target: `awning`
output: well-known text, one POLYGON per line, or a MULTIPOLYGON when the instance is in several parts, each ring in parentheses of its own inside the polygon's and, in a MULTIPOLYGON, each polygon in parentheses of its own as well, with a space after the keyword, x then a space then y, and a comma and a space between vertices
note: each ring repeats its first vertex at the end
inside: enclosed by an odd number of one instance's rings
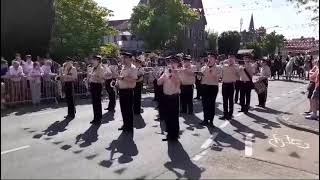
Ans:
POLYGON ((252 54, 254 50, 255 49, 242 49, 238 50, 237 54, 252 54))

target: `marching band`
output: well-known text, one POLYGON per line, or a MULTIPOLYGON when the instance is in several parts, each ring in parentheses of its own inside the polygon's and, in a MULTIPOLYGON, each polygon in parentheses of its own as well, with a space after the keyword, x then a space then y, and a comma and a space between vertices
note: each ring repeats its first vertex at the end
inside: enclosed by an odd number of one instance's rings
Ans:
MULTIPOLYGON (((133 127, 134 115, 138 115, 142 112, 141 103, 144 74, 148 73, 153 76, 155 99, 157 101, 159 110, 159 118, 165 124, 167 136, 163 141, 173 141, 179 139, 179 114, 182 113, 193 115, 193 103, 194 85, 197 85, 197 99, 201 99, 203 111, 203 121, 198 123, 205 126, 214 127, 213 123, 215 115, 216 100, 219 90, 219 82, 222 82, 223 109, 224 113, 220 119, 232 120, 233 111, 235 88, 239 88, 241 112, 248 113, 250 105, 251 90, 255 87, 252 77, 254 74, 254 66, 250 61, 250 57, 245 57, 241 60, 236 62, 236 58, 233 54, 221 64, 215 54, 209 54, 204 64, 193 64, 190 56, 186 55, 182 56, 176 55, 166 57, 165 59, 167 66, 154 72, 145 72, 143 58, 135 57, 130 53, 126 52, 121 52, 121 59, 122 69, 118 70, 118 66, 109 62, 103 65, 101 56, 96 55, 91 58, 91 63, 88 67, 86 82, 91 95, 92 101, 94 118, 90 123, 97 125, 101 123, 102 116, 101 93, 104 84, 109 97, 108 111, 115 111, 117 89, 119 93, 120 108, 123 120, 123 126, 118 129, 128 132, 133 132, 133 127)), ((66 100, 68 107, 68 114, 66 118, 75 118, 75 107, 73 95, 73 83, 76 79, 77 75, 77 70, 72 65, 71 59, 67 59, 69 60, 64 64, 62 73, 59 77, 64 84, 64 88, 66 100)), ((264 84, 267 89, 267 79, 270 75, 270 70, 264 62, 259 78, 259 82, 264 84)), ((260 106, 265 107, 266 97, 266 91, 258 94, 260 106)))

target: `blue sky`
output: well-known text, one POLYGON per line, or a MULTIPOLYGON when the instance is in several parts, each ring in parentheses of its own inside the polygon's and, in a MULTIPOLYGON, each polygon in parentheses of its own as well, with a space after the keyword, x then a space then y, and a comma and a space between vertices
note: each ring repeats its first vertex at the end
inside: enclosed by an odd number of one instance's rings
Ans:
MULTIPOLYGON (((313 36, 319 39, 318 30, 308 25, 310 22, 310 13, 308 12, 297 13, 298 11, 294 6, 285 0, 209 0, 202 0, 204 6, 208 24, 206 28, 220 33, 229 30, 240 30, 240 19, 243 19, 242 29, 248 29, 251 15, 252 13, 254 17, 255 28, 262 26, 266 27, 268 32, 275 31, 284 35, 288 39, 301 37, 299 36, 309 37, 313 36), (279 28, 271 28, 275 26, 279 26, 279 28)), ((132 8, 138 4, 139 0, 95 0, 99 5, 107 8, 113 11, 114 16, 110 18, 111 20, 128 19, 132 12, 132 8)))

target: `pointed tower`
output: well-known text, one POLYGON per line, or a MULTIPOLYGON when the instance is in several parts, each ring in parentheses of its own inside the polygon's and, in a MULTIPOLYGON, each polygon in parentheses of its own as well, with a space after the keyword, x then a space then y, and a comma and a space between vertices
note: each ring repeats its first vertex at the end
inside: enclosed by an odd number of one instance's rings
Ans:
POLYGON ((254 24, 253 15, 252 13, 250 22, 249 27, 249 32, 254 32, 255 31, 254 24))

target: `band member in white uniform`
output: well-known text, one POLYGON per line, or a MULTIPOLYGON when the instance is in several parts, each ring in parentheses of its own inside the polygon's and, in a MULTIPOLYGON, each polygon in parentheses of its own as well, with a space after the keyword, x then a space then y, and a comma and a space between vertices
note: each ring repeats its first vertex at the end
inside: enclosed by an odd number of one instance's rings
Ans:
POLYGON ((204 120, 199 124, 204 125, 208 125, 212 127, 214 127, 213 122, 215 114, 215 108, 217 93, 218 95, 219 80, 221 77, 221 67, 216 65, 216 55, 212 54, 210 55, 209 55, 207 64, 203 67, 201 68, 202 78, 201 84, 202 88, 202 103, 204 116, 204 120))
POLYGON ((105 87, 108 94, 109 99, 109 103, 107 108, 104 109, 113 112, 115 111, 116 101, 116 93, 114 88, 112 87, 111 86, 111 82, 115 82, 118 75, 118 70, 116 65, 112 65, 112 64, 110 61, 107 66, 106 68, 105 66, 106 72, 106 76, 105 87))
POLYGON ((179 75, 181 82, 181 93, 180 97, 181 103, 181 113, 184 113, 193 114, 193 86, 195 83, 195 68, 192 64, 191 66, 191 57, 189 56, 184 56, 183 59, 183 67, 179 74, 179 75))
POLYGON ((77 71, 75 67, 73 65, 71 60, 73 59, 69 58, 67 59, 70 61, 67 61, 63 70, 63 73, 61 77, 60 77, 62 82, 64 82, 64 88, 66 101, 68 108, 68 115, 64 118, 74 119, 75 115, 75 110, 74 91, 74 82, 76 81, 77 77, 77 71))
POLYGON ((118 79, 119 91, 119 95, 121 112, 123 119, 123 126, 117 130, 120 130, 132 132, 133 130, 133 98, 134 89, 136 85, 136 80, 138 79, 137 75, 137 71, 135 67, 132 63, 132 55, 131 53, 123 52, 125 53, 121 53, 122 57, 122 62, 123 66, 121 70, 120 75, 117 79, 118 79))
POLYGON ((102 115, 102 111, 101 96, 102 86, 105 80, 105 70, 101 62, 102 59, 100 55, 96 55, 91 58, 92 69, 91 67, 89 70, 88 76, 89 84, 91 85, 89 85, 92 101, 93 108, 94 118, 90 123, 95 124, 99 124, 101 123, 102 115))
POLYGON ((252 75, 253 77, 253 70, 249 57, 245 56, 243 59, 245 60, 239 62, 240 68, 239 66, 240 84, 240 101, 241 109, 239 112, 249 113, 248 112, 250 107, 251 91, 253 88, 252 75))
POLYGON ((142 65, 142 62, 140 58, 138 56, 135 61, 135 65, 137 69, 137 77, 138 77, 135 88, 134 89, 134 107, 133 105, 134 113, 135 115, 139 115, 142 111, 141 106, 141 97, 143 86, 143 77, 144 73, 142 65))
POLYGON ((179 62, 178 58, 174 57, 171 57, 172 60, 170 62, 167 69, 166 69, 164 74, 158 79, 158 85, 163 85, 163 93, 164 93, 161 101, 164 103, 162 108, 164 108, 164 118, 166 126, 167 136, 168 137, 162 140, 164 141, 173 140, 173 141, 178 139, 179 137, 179 104, 180 86, 181 84, 177 70, 177 67, 179 62))
POLYGON ((226 119, 230 120, 232 118, 234 105, 234 93, 235 83, 236 81, 239 77, 239 70, 238 66, 235 65, 235 59, 236 59, 234 55, 229 55, 229 59, 227 60, 227 64, 223 65, 222 70, 222 89, 223 103, 223 107, 224 115, 219 119, 226 119))
POLYGON ((259 77, 259 81, 261 81, 265 84, 266 88, 266 91, 259 94, 258 95, 259 104, 258 106, 265 108, 267 97, 268 80, 268 79, 271 75, 271 71, 269 66, 267 64, 267 60, 263 59, 261 62, 261 69, 259 75, 258 73, 259 77))

